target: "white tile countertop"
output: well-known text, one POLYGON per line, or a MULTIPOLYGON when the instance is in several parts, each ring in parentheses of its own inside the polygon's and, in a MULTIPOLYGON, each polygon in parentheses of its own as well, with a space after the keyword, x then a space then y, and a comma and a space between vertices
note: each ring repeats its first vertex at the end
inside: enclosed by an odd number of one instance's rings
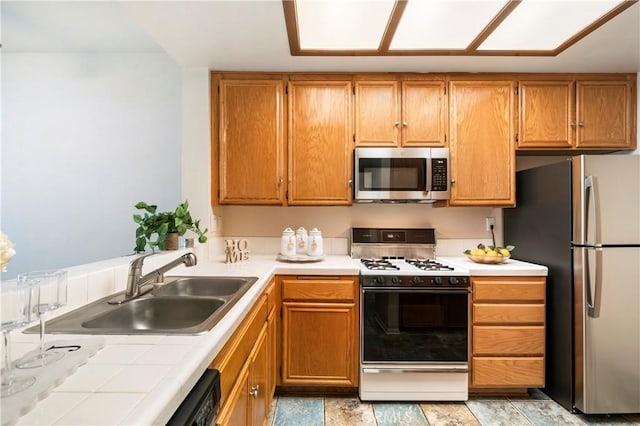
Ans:
MULTIPOLYGON (((18 419, 17 425, 63 424, 68 425, 126 424, 165 424, 199 378, 233 333, 275 274, 346 275, 358 275, 361 263, 346 256, 326 256, 322 261, 314 263, 286 263, 275 261, 275 255, 253 256, 249 261, 230 264, 219 261, 207 261, 200 257, 198 265, 190 268, 180 267, 166 275, 213 276, 255 276, 259 279, 213 329, 205 334, 196 336, 134 335, 104 336, 106 345, 26 414, 18 419)), ((511 260, 501 265, 483 265, 473 263, 463 256, 441 258, 474 275, 547 275, 547 267, 511 260)), ((38 341, 38 334, 25 334, 15 331, 12 335, 16 355, 35 348, 38 341)), ((106 276, 119 283, 108 283, 108 278, 101 276, 97 283, 106 289, 106 295, 123 288, 120 283, 126 270, 120 265, 106 276)), ((98 297, 85 297, 93 290, 84 285, 85 298, 76 299, 69 294, 69 305, 56 314, 62 314, 98 297)), ((48 335, 44 340, 71 339, 79 340, 88 337, 79 335, 48 335)), ((168 257, 172 259, 183 253, 175 252, 168 257)), ((84 281, 92 280, 83 276, 84 281)))
POLYGON ((439 258, 457 268, 468 271, 470 276, 546 276, 549 269, 545 266, 538 265, 517 260, 511 258, 500 264, 485 264, 475 263, 463 255, 458 257, 439 257, 439 258))

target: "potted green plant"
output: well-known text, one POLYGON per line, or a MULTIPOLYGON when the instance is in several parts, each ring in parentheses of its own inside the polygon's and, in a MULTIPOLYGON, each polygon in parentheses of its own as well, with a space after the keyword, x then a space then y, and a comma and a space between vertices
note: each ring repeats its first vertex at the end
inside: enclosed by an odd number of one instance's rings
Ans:
POLYGON ((137 253, 144 252, 147 245, 154 251, 157 248, 165 250, 174 250, 178 248, 178 236, 184 235, 187 231, 191 231, 198 235, 198 240, 201 244, 207 241, 206 233, 208 229, 202 231, 199 226, 200 220, 193 220, 188 209, 189 207, 188 200, 177 206, 175 210, 171 212, 157 212, 157 205, 150 205, 145 202, 138 202, 135 206, 136 209, 143 210, 144 214, 133 214, 133 221, 139 225, 136 231, 136 243, 135 250, 137 253), (157 236, 155 240, 151 238, 155 235, 157 236))

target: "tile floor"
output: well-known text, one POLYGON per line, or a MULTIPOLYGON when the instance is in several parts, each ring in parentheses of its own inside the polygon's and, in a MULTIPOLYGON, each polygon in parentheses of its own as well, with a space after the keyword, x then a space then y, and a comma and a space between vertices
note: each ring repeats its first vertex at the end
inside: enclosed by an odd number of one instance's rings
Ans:
POLYGON ((473 397, 468 401, 455 403, 363 403, 356 397, 299 397, 281 396, 274 399, 268 421, 267 426, 346 426, 369 425, 375 426, 416 425, 497 425, 513 426, 520 425, 542 425, 546 426, 567 425, 640 425, 640 414, 605 416, 573 415, 537 389, 532 389, 529 396, 517 397, 473 397))

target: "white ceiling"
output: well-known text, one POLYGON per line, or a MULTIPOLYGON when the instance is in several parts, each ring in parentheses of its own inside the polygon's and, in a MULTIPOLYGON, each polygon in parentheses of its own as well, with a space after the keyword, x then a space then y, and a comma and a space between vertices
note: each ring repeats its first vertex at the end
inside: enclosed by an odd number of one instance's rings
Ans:
POLYGON ((457 56, 385 57, 294 57, 290 55, 281 0, 246 1, 242 0, 177 1, 12 1, 2 0, 2 23, 1 31, 3 52, 159 52, 164 51, 183 67, 205 67, 215 70, 258 71, 400 71, 433 72, 640 72, 640 6, 636 4, 556 57, 461 57, 457 56))

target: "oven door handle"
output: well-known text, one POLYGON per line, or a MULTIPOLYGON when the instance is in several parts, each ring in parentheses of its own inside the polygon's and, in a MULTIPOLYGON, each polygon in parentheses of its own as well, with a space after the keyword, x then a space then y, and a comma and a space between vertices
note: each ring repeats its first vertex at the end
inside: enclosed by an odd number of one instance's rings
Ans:
POLYGON ((443 289, 427 289, 399 287, 362 287, 362 293, 372 292, 375 293, 409 293, 414 294, 418 293, 435 294, 449 294, 453 295, 458 294, 468 294, 471 292, 469 288, 443 289))
POLYGON ((373 374, 392 373, 450 373, 468 373, 468 366, 462 366, 458 367, 452 366, 442 367, 436 366, 430 367, 426 366, 419 369, 415 369, 407 368, 409 369, 385 368, 363 368, 363 373, 373 374))

